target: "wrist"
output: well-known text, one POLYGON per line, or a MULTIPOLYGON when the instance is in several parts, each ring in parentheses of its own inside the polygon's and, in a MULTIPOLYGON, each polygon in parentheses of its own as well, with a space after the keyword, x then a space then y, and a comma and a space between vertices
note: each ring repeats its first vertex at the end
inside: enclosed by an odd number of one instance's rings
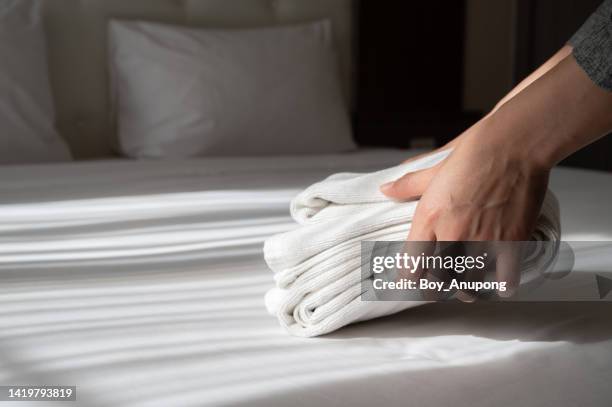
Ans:
POLYGON ((558 134, 555 123, 541 119, 537 119, 523 109, 519 109, 515 106, 504 105, 499 110, 483 119, 482 130, 493 151, 502 152, 510 160, 520 162, 532 168, 536 171, 547 171, 553 168, 557 163, 563 159, 564 152, 559 149, 559 145, 553 142, 558 134))
POLYGON ((537 169, 549 169, 576 151, 608 133, 612 130, 612 94, 597 87, 581 69, 570 54, 547 73, 501 107, 487 118, 489 130, 487 136, 496 147, 504 150, 509 156, 520 160, 537 169))

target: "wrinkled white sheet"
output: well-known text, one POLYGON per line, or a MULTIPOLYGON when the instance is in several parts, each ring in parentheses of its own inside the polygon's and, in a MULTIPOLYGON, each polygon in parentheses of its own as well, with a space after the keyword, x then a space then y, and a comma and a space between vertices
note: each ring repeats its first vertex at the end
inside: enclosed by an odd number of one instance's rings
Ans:
MULTIPOLYGON (((78 404, 88 406, 311 405, 462 406, 519 405, 542 406, 608 406, 612 397, 612 306, 599 303, 508 304, 433 304, 378 320, 351 326, 323 338, 303 339, 287 336, 264 308, 262 297, 272 280, 261 255, 263 240, 271 234, 293 227, 287 210, 289 201, 302 188, 337 171, 370 171, 399 162, 407 153, 380 151, 337 156, 267 159, 218 159, 172 162, 102 162, 46 166, 4 167, 0 169, 0 384, 77 384, 78 404)), ((553 172, 552 187, 560 203, 565 239, 612 240, 612 226, 608 205, 612 197, 612 175, 563 169, 553 172)))

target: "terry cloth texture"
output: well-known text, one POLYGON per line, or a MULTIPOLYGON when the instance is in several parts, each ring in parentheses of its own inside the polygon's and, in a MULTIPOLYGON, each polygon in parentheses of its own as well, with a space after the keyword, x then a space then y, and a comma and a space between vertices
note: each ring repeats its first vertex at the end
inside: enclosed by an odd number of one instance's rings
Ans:
MULTIPOLYGON (((264 250, 266 262, 274 273, 275 287, 268 292, 265 299, 268 311, 279 319, 281 325, 292 335, 308 337, 329 333, 351 323, 383 316, 423 304, 417 301, 364 301, 360 295, 372 289, 372 277, 362 279, 361 264, 361 241, 402 241, 407 237, 418 201, 398 203, 390 200, 379 191, 379 186, 396 179, 405 174, 434 166, 448 156, 449 151, 443 151, 406 164, 367 174, 343 173, 334 175, 308 188, 291 202, 291 216, 300 225, 295 230, 273 236, 265 242, 264 250)), ((560 234, 558 204, 554 196, 548 192, 533 236, 533 240, 558 241, 560 234)))

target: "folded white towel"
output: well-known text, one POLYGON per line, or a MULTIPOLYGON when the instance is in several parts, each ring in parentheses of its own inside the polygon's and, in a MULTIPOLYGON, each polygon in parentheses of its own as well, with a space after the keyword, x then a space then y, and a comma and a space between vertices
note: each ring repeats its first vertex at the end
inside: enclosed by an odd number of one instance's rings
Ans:
MULTIPOLYGON (((291 215, 301 226, 295 230, 274 236, 266 241, 264 251, 266 261, 274 273, 276 286, 266 294, 266 305, 270 313, 277 316, 282 326, 292 335, 308 337, 325 334, 351 323, 392 314, 424 303, 416 301, 363 301, 360 296, 364 290, 371 290, 372 276, 362 282, 361 261, 361 241, 402 241, 407 237, 418 201, 401 203, 391 201, 379 191, 379 186, 396 179, 409 172, 413 172, 434 166, 445 158, 451 152, 446 150, 412 162, 370 174, 336 174, 308 188, 291 202, 291 215)), ((558 241, 560 234, 558 204, 552 193, 548 193, 532 239, 539 240, 558 241)))

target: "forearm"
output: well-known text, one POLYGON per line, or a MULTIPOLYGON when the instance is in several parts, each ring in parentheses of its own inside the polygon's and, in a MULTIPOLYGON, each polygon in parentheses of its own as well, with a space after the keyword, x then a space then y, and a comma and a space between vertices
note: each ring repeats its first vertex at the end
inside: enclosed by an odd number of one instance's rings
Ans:
MULTIPOLYGON (((484 118, 485 119, 493 114, 502 106, 525 89, 530 85, 549 71, 572 52, 572 48, 569 44, 562 48, 554 55, 515 87, 499 101, 496 105, 484 118)), ((462 139, 482 125, 481 120, 473 125, 470 129, 456 137, 445 145, 443 148, 455 147, 462 139)))
POLYGON ((597 86, 580 67, 572 55, 568 55, 563 60, 508 101, 490 117, 487 124, 491 142, 511 155, 530 162, 537 167, 550 168, 569 155, 599 138, 612 131, 612 93, 597 86))
POLYGON ((518 94, 538 79, 548 72, 566 57, 572 53, 572 46, 568 45, 565 45, 548 60, 517 85, 506 95, 499 101, 489 114, 492 114, 507 102, 518 94))

